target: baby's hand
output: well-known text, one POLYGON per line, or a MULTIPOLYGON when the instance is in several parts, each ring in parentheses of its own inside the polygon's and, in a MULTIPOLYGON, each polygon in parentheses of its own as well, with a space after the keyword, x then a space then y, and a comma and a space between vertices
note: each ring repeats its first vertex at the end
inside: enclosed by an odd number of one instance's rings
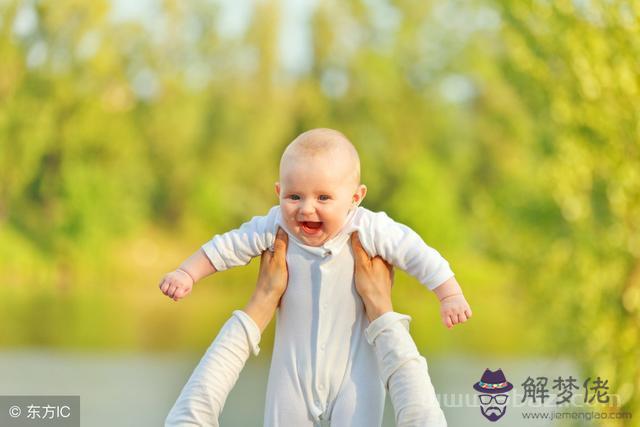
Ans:
POLYGON ((185 271, 180 268, 165 275, 159 285, 160 290, 166 295, 176 301, 184 297, 190 293, 194 282, 190 275, 185 271))
POLYGON ((440 313, 444 324, 448 329, 459 323, 464 323, 473 315, 469 305, 464 297, 462 293, 446 296, 440 301, 441 305, 440 313))

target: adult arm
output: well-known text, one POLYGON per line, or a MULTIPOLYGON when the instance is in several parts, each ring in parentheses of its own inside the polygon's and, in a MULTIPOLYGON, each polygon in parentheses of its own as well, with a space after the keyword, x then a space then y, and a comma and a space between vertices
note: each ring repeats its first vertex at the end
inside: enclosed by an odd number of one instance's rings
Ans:
POLYGON ((353 233, 351 239, 355 261, 355 278, 356 288, 364 303, 367 315, 371 323, 365 332, 367 340, 374 348, 382 380, 389 392, 395 414, 396 425, 400 427, 427 426, 446 427, 446 420, 437 400, 435 392, 429 376, 426 359, 421 356, 409 332, 410 317, 393 311, 391 299, 391 289, 393 277, 393 267, 379 257, 370 258, 361 245, 357 233, 353 233))
POLYGON ((236 310, 223 327, 193 372, 166 418, 165 427, 208 426, 219 427, 218 419, 228 395, 251 353, 258 355, 261 334, 273 316, 287 285, 288 277, 285 258, 288 235, 279 229, 274 246, 274 252, 264 251, 261 257, 260 271, 255 291, 243 311, 236 310))

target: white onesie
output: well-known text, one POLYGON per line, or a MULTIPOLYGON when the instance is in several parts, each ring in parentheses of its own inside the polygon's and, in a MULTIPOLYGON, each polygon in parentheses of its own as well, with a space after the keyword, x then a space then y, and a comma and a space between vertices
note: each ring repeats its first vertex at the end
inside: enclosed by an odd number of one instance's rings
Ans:
POLYGON ((368 324, 363 305, 355 289, 353 277, 354 261, 349 239, 352 232, 357 231, 363 246, 370 256, 379 256, 412 275, 431 290, 453 276, 448 264, 436 250, 427 246, 417 234, 409 228, 392 220, 384 212, 376 213, 360 207, 351 212, 340 232, 321 246, 313 247, 302 244, 286 229, 278 205, 265 216, 255 217, 238 229, 216 236, 202 247, 217 271, 245 264, 273 245, 278 226, 289 233, 287 263, 289 274, 288 288, 282 298, 277 320, 275 342, 265 402, 265 427, 310 426, 329 419, 332 426, 372 427, 381 425, 384 402, 384 389, 373 350, 367 343, 364 332, 368 324))
MULTIPOLYGON (((166 418, 165 427, 219 427, 219 418, 228 395, 235 384, 250 354, 258 354, 261 335, 258 327, 249 315, 242 311, 236 310, 220 331, 193 372, 166 418)), ((369 344, 373 347, 382 376, 383 383, 387 384, 394 410, 397 427, 446 427, 447 423, 438 401, 430 379, 426 360, 420 355, 409 333, 409 325, 410 317, 396 312, 387 312, 371 322, 365 332, 369 344)))

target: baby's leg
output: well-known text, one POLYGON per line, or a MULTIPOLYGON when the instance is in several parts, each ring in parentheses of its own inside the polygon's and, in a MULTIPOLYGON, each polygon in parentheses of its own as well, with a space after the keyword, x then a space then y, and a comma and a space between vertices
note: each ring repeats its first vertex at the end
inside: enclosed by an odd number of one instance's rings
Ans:
POLYGON ((353 361, 350 372, 347 373, 340 390, 336 398, 331 415, 331 427, 371 427, 380 426, 382 422, 385 394, 383 385, 380 379, 378 368, 369 351, 353 361))
POLYGON ((384 392, 379 381, 377 371, 370 374, 376 379, 378 384, 366 385, 362 382, 347 380, 336 399, 331 417, 331 427, 373 427, 381 425, 384 405, 384 392))
POLYGON ((265 406, 264 427, 289 427, 293 426, 306 427, 313 427, 314 423, 308 410, 307 402, 298 382, 289 372, 284 372, 281 370, 274 370, 273 364, 269 377, 265 406))

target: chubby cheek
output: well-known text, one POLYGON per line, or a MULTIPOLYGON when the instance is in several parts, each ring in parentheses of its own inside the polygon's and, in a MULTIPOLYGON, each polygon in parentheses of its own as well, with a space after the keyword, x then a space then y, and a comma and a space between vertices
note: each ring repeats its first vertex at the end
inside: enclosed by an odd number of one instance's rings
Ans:
POLYGON ((294 229, 297 225, 297 223, 295 219, 296 215, 296 208, 285 202, 280 202, 280 206, 284 220, 286 224, 290 229, 294 229))
POLYGON ((338 221, 334 218, 331 218, 323 223, 325 233, 332 235, 336 233, 341 227, 343 225, 344 221, 338 221))
POLYGON ((280 200, 279 206, 280 206, 282 213, 288 215, 292 213, 295 209, 295 207, 291 205, 292 204, 285 200, 280 200))
POLYGON ((333 234, 341 228, 347 216, 347 212, 343 212, 340 210, 330 209, 332 210, 326 210, 318 213, 323 222, 323 227, 325 232, 329 234, 333 234))

